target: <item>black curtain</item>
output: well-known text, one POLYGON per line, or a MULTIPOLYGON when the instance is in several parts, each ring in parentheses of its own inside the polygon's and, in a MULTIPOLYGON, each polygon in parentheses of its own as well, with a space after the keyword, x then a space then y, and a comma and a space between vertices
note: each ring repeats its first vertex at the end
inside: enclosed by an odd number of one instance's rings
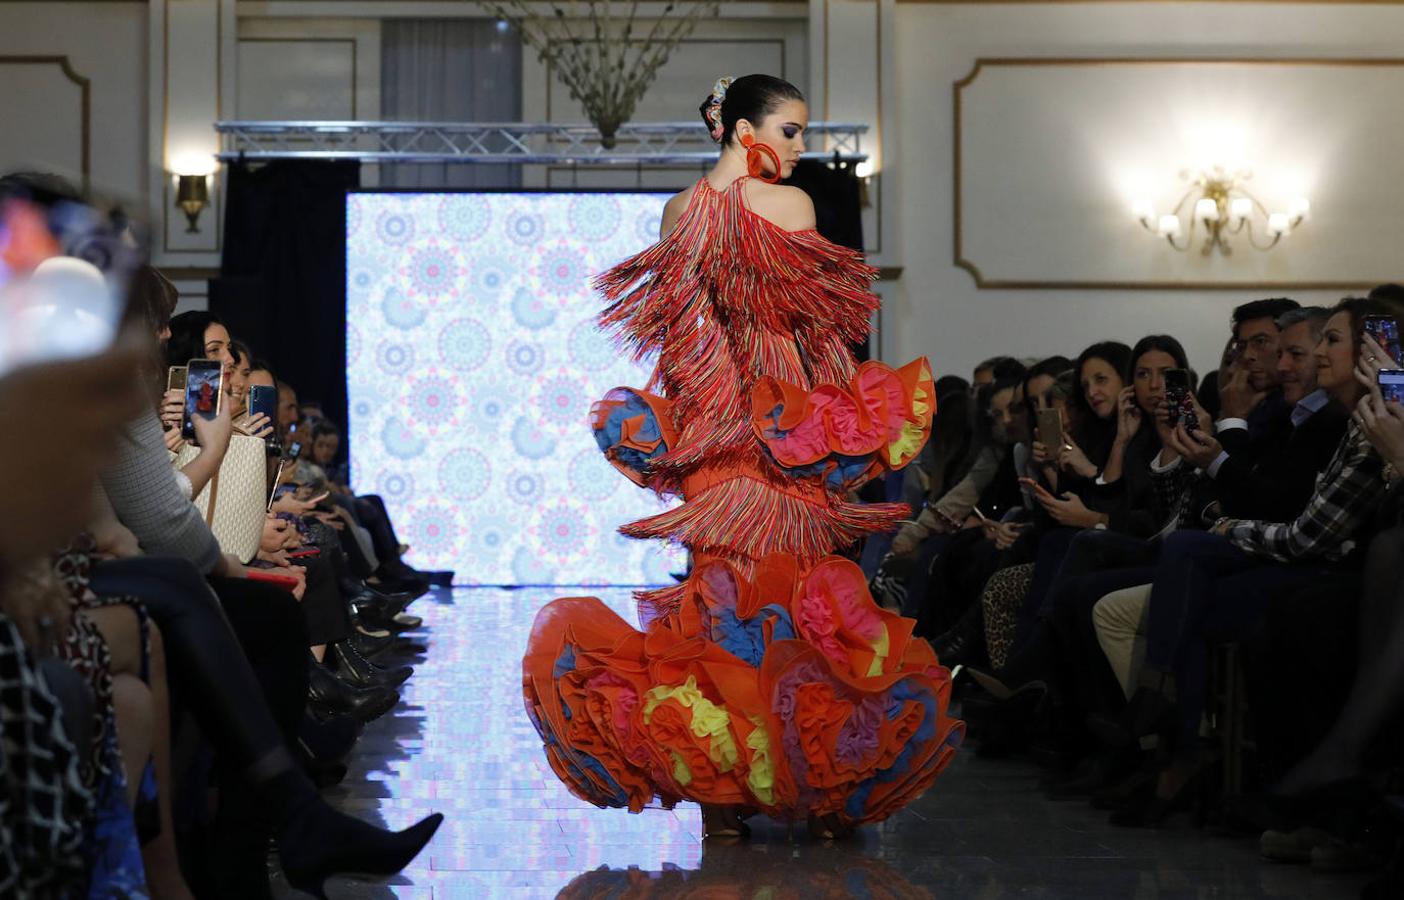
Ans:
POLYGON ((818 232, 831 242, 860 251, 865 248, 862 228, 860 184, 851 167, 842 164, 832 169, 828 163, 814 160, 801 160, 786 183, 801 188, 809 195, 815 206, 818 232))
POLYGON ((258 166, 237 162, 228 169, 223 252, 220 276, 211 282, 210 309, 222 318, 234 336, 245 341, 274 367, 279 377, 296 389, 301 402, 318 402, 344 433, 347 421, 346 376, 345 238, 345 194, 359 186, 360 166, 356 162, 281 160, 258 166))
MULTIPOLYGON (((828 163, 811 160, 801 160, 786 183, 799 187, 809 195, 815 206, 817 231, 830 242, 861 251, 865 248, 861 216, 861 193, 859 180, 851 167, 841 164, 831 169, 828 163)), ((859 362, 871 357, 870 340, 852 347, 859 362)))

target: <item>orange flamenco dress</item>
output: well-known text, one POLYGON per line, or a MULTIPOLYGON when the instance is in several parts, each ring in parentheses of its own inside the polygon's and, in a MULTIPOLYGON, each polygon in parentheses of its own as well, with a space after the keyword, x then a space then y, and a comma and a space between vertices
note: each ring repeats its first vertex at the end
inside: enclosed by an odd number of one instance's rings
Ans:
POLYGON ((600 277, 596 285, 610 302, 601 319, 640 358, 658 354, 650 391, 616 388, 592 410, 596 440, 614 465, 638 485, 683 498, 682 505, 622 528, 631 537, 670 539, 691 550, 694 569, 685 584, 638 594, 642 633, 594 598, 559 598, 538 612, 524 661, 524 698, 554 771, 578 797, 596 805, 640 810, 653 801, 749 806, 783 820, 832 814, 853 825, 881 820, 925 791, 953 757, 965 729, 947 714, 951 677, 925 641, 912 637, 914 622, 877 607, 856 564, 832 553, 871 532, 893 529, 910 511, 902 504, 858 504, 845 497, 865 480, 910 463, 929 436, 935 401, 931 370, 923 358, 896 370, 875 361, 856 365, 849 346, 865 337, 878 300, 869 289, 875 273, 856 252, 836 246, 813 231, 786 232, 745 206, 741 179, 719 192, 704 177, 672 233, 600 277))

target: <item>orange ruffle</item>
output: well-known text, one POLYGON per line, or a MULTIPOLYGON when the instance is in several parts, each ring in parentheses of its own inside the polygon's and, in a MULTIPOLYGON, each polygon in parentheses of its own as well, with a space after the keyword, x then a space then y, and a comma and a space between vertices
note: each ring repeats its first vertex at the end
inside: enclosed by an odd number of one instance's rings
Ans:
POLYGON ((641 635, 593 597, 558 600, 543 609, 533 630, 524 666, 527 707, 541 732, 553 770, 581 797, 598 805, 640 809, 657 796, 666 806, 683 797, 705 803, 752 805, 782 819, 832 812, 859 823, 881 819, 930 785, 958 745, 964 726, 947 715, 949 677, 925 642, 911 638, 911 622, 877 608, 865 588, 860 570, 850 561, 831 556, 803 574, 790 556, 776 555, 762 560, 749 580, 723 560, 699 565, 687 583, 687 600, 641 635))
POLYGON ((831 490, 850 490, 882 471, 902 468, 915 457, 928 438, 936 406, 934 386, 930 366, 923 357, 895 370, 877 361, 863 362, 847 385, 822 384, 811 390, 770 377, 762 378, 752 390, 751 425, 779 465, 793 477, 819 476, 831 490))

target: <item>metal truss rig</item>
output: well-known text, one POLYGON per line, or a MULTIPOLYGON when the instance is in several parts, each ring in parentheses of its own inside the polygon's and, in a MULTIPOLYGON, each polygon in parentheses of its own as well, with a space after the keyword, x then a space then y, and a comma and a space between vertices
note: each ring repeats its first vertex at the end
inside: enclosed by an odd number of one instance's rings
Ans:
MULTIPOLYGON (((221 140, 220 161, 290 159, 356 160, 365 163, 534 164, 577 166, 676 166, 704 164, 716 159, 717 150, 700 122, 664 123, 631 123, 620 126, 613 149, 602 147, 598 131, 589 124, 374 122, 368 121, 227 121, 214 124, 221 140)), ((861 136, 867 132, 868 125, 823 122, 810 124, 807 130, 811 149, 804 158, 854 164, 869 159, 861 147, 861 136)))

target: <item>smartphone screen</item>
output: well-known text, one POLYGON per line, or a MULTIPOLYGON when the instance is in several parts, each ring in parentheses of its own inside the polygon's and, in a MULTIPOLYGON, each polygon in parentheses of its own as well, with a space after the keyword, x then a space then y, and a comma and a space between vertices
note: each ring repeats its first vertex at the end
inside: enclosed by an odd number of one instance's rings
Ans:
POLYGON ((1042 409, 1037 412, 1037 427, 1039 440, 1050 454, 1056 453, 1064 444, 1062 419, 1060 409, 1042 409))
POLYGON ((1186 369, 1169 369, 1164 374, 1166 393, 1166 400, 1169 411, 1168 424, 1172 427, 1183 422, 1187 430, 1198 430, 1199 424, 1193 406, 1189 374, 1186 369))
POLYGON ((173 366, 168 369, 168 378, 167 391, 175 390, 184 391, 186 385, 187 375, 187 367, 183 366, 173 366))
POLYGON ((0 203, 0 376, 22 365, 95 355, 112 346, 126 311, 127 290, 133 274, 146 259, 144 231, 118 209, 105 209, 59 195, 54 188, 41 183, 8 183, 0 203))
POLYGON ((188 367, 185 392, 185 407, 182 425, 182 437, 188 441, 196 441, 193 419, 197 416, 211 421, 218 415, 222 397, 222 387, 223 365, 219 360, 190 360, 188 367))
POLYGON ((1365 332, 1371 335, 1374 339, 1386 352, 1390 356, 1390 360, 1397 365, 1404 363, 1404 353, 1401 353, 1401 347, 1398 322, 1394 317, 1388 316, 1371 315, 1364 318, 1363 327, 1365 332))
POLYGON ((1404 369, 1381 369, 1377 375, 1377 381, 1382 396, 1385 401, 1398 403, 1404 406, 1404 369))
POLYGON ((268 417, 270 424, 275 424, 277 419, 277 388, 272 386, 256 385, 249 388, 247 405, 249 415, 253 417, 261 414, 268 417))

